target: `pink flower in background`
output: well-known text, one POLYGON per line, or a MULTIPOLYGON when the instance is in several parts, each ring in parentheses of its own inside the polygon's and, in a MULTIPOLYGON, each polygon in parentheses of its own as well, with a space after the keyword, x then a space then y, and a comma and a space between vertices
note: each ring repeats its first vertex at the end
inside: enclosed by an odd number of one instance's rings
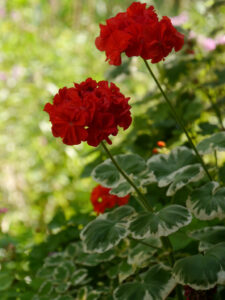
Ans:
POLYGON ((5 81, 7 78, 4 72, 0 72, 0 81, 5 81))
POLYGON ((6 208, 0 208, 0 214, 4 214, 8 212, 8 209, 6 208))
POLYGON ((0 8, 0 18, 4 18, 6 13, 5 9, 4 8, 0 8))
POLYGON ((200 35, 195 32, 191 31, 189 34, 188 38, 189 40, 196 39, 197 42, 203 50, 208 51, 214 51, 218 45, 224 45, 225 43, 225 35, 222 35, 217 37, 213 39, 213 38, 206 37, 202 35, 200 35))
POLYGON ((216 49, 217 44, 215 40, 211 38, 208 38, 200 36, 198 39, 199 45, 202 46, 203 49, 207 51, 212 51, 216 49))
POLYGON ((189 18, 188 14, 186 13, 188 12, 184 12, 180 14, 180 15, 172 17, 170 19, 174 27, 175 26, 180 26, 188 22, 189 18))
POLYGON ((220 36, 216 38, 216 44, 219 45, 224 45, 225 43, 225 35, 221 36, 220 36))

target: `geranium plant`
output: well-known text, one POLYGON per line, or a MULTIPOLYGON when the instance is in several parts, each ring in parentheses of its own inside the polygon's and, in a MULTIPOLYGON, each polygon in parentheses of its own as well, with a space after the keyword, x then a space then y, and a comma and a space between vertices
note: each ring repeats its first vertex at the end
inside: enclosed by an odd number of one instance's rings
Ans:
MULTIPOLYGON (((212 159, 206 164, 204 155, 213 156, 216 152, 225 150, 225 133, 219 130, 196 145, 170 99, 153 72, 148 62, 157 63, 165 59, 173 49, 178 52, 184 44, 184 36, 174 28, 169 18, 165 16, 160 20, 153 6, 148 7, 145 3, 134 2, 126 10, 107 20, 105 25, 100 25, 100 34, 96 41, 96 47, 101 51, 105 51, 108 62, 117 66, 121 64, 121 54, 125 53, 128 57, 137 56, 143 59, 145 66, 170 109, 173 117, 186 137, 187 144, 179 146, 162 153, 156 149, 147 160, 134 153, 113 155, 104 141, 111 145, 110 135, 118 135, 118 126, 126 130, 132 122, 130 110, 132 102, 122 94, 116 84, 105 81, 96 82, 90 78, 72 88, 63 88, 54 96, 53 104, 47 103, 44 110, 49 113, 53 135, 62 138, 64 143, 71 146, 86 141, 90 145, 103 147, 109 158, 93 169, 92 177, 99 184, 91 193, 91 200, 98 216, 83 228, 80 236, 82 241, 73 253, 81 251, 87 259, 100 259, 104 266, 104 257, 111 259, 109 254, 118 255, 118 265, 108 271, 107 276, 112 279, 119 277, 119 281, 104 285, 104 289, 89 284, 87 269, 79 269, 73 279, 75 287, 80 277, 84 282, 83 293, 75 289, 76 299, 154 300, 167 299, 212 299, 217 296, 225 283, 225 227, 223 221, 225 217, 225 190, 212 170, 212 159), (155 194, 161 194, 162 203, 151 202, 153 185, 155 194), (190 251, 184 240, 194 243, 194 247, 190 251), (139 207, 129 200, 130 196, 138 201, 139 207)), ((160 149, 166 146, 165 141, 158 141, 157 145, 160 149)), ((60 269, 55 276, 60 276, 60 269)))

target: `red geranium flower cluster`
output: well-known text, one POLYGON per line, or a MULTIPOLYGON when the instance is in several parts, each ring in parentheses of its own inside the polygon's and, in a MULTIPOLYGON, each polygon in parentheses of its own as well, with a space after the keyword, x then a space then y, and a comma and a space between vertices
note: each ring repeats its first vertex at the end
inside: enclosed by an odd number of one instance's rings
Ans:
POLYGON ((100 24, 100 36, 96 38, 96 47, 101 51, 105 51, 106 53, 107 60, 109 60, 109 64, 116 65, 121 65, 121 53, 125 52, 128 57, 139 56, 146 60, 150 59, 152 63, 156 63, 164 59, 171 52, 173 48, 178 51, 182 48, 184 41, 184 36, 174 28, 169 18, 165 16, 159 21, 158 17, 154 10, 153 5, 147 8, 145 3, 135 2, 129 6, 126 12, 118 13, 116 16, 106 20, 106 25, 100 24))
POLYGON ((111 189, 103 187, 104 186, 98 185, 92 190, 91 197, 91 201, 93 205, 94 209, 98 214, 100 213, 104 213, 105 210, 108 209, 115 207, 116 205, 121 206, 127 204, 129 200, 130 196, 131 195, 128 195, 124 197, 119 197, 115 195, 112 195, 109 193, 111 189))
POLYGON ((60 137, 63 139, 63 143, 69 145, 76 145, 81 143, 81 141, 87 141, 88 145, 97 147, 102 140, 106 140, 111 145, 111 141, 108 135, 116 135, 118 132, 118 126, 122 127, 125 130, 130 126, 132 119, 131 120, 130 106, 128 102, 130 98, 125 98, 123 94, 121 94, 119 89, 115 84, 104 81, 97 82, 89 78, 87 80, 79 84, 74 84, 74 87, 70 88, 65 87, 59 90, 58 94, 54 96, 53 104, 47 103, 44 108, 44 109, 49 115, 52 126, 52 132, 55 137, 60 137))

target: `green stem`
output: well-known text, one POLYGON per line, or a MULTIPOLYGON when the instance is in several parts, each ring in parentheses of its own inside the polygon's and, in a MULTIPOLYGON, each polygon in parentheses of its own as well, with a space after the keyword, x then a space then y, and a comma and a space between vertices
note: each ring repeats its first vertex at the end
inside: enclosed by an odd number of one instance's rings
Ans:
POLYGON ((153 209, 144 195, 143 195, 135 184, 129 177, 122 169, 114 158, 110 151, 109 150, 106 146, 104 142, 102 140, 101 144, 107 154, 110 158, 114 165, 120 173, 134 189, 136 192, 138 196, 139 202, 143 208, 149 211, 153 212, 153 209))
POLYGON ((222 130, 225 130, 223 123, 223 122, 222 118, 221 113, 217 105, 214 101, 211 95, 209 94, 211 93, 207 93, 208 98, 215 113, 217 117, 217 118, 222 130))
MULTIPOLYGON (((109 150, 106 146, 104 142, 101 142, 101 144, 104 149, 114 165, 121 174, 134 189, 136 192, 137 193, 139 202, 145 210, 152 212, 153 212, 153 208, 152 207, 148 202, 144 195, 143 195, 135 184, 123 170, 119 165, 109 150)), ((171 266, 173 266, 175 260, 172 252, 173 251, 172 246, 168 237, 161 237, 161 240, 164 248, 169 251, 168 259, 171 266)))
POLYGON ((218 172, 218 163, 217 150, 214 150, 215 164, 218 172))
POLYGON ((182 287, 178 284, 176 287, 176 291, 178 300, 183 300, 184 299, 182 291, 182 287))
POLYGON ((214 150, 215 163, 216 169, 216 174, 218 180, 219 178, 219 174, 220 176, 219 170, 218 161, 217 150, 214 150))
POLYGON ((196 155, 204 170, 210 181, 212 181, 211 175, 210 175, 204 162, 192 140, 184 125, 182 121, 178 115, 167 95, 165 93, 156 77, 152 71, 147 61, 145 59, 144 62, 150 74, 154 80, 159 89, 163 96, 165 100, 169 106, 174 117, 176 121, 179 126, 184 132, 188 140, 196 155))
POLYGON ((146 242, 139 240, 137 240, 131 237, 129 237, 130 239, 142 244, 155 249, 158 250, 160 250, 160 248, 156 246, 154 246, 146 242))

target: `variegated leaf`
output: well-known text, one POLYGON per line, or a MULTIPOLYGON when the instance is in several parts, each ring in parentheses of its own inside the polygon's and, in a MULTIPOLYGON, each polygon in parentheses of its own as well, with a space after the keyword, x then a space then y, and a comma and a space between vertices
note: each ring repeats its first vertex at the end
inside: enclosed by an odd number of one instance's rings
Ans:
MULTIPOLYGON (((132 192, 134 190, 131 186, 118 171, 111 161, 108 159, 99 165, 93 170, 92 175, 93 179, 102 185, 111 189, 110 193, 122 197, 132 192)), ((126 155, 118 155, 114 157, 119 165, 123 170, 135 183, 138 187, 142 187, 150 183, 156 181, 153 175, 148 169, 145 160, 139 156, 135 154, 128 154, 126 155)))
POLYGON ((81 268, 83 269, 79 269, 75 271, 72 275, 70 281, 71 279, 71 284, 76 286, 82 284, 83 284, 84 280, 87 279, 88 273, 87 269, 81 268))
POLYGON ((127 205, 125 206, 119 207, 113 211, 99 216, 93 221, 88 224, 81 232, 81 238, 83 242, 85 252, 90 253, 102 253, 113 248, 115 246, 130 233, 127 228, 129 223, 129 218, 131 218, 135 211, 132 207, 127 205))
POLYGON ((192 219, 191 215, 185 207, 178 205, 171 205, 166 207, 155 213, 147 212, 140 214, 133 218, 130 224, 129 229, 132 236, 136 239, 143 239, 152 237, 156 237, 167 236, 170 234, 179 230, 179 228, 183 227, 189 224, 192 219))
POLYGON ((211 153, 215 150, 220 151, 225 151, 225 132, 218 132, 207 138, 201 141, 197 146, 197 148, 201 155, 202 154, 206 154, 211 153))
POLYGON ((193 231, 189 233, 189 236, 194 239, 200 241, 199 246, 199 251, 203 251, 207 250, 214 245, 215 245, 224 241, 225 241, 225 226, 212 226, 210 227, 205 227, 201 229, 193 231))
POLYGON ((152 238, 150 238, 142 241, 145 243, 143 244, 138 241, 133 241, 133 245, 130 248, 128 254, 128 263, 136 267, 143 268, 141 267, 146 267, 149 262, 149 261, 157 251, 158 250, 156 249, 161 247, 161 243, 160 239, 152 238), (152 249, 151 247, 152 244, 152 249))
POLYGON ((175 264, 173 269, 173 273, 175 280, 179 283, 183 285, 188 285, 194 289, 199 290, 206 290, 212 288, 217 284, 225 284, 225 242, 212 247, 207 251, 206 251, 205 255, 199 254, 191 256, 178 260, 175 264))
POLYGON ((197 218, 201 220, 211 220, 216 218, 223 219, 225 216, 225 189, 224 187, 220 188, 218 183, 216 182, 208 182, 203 186, 193 191, 191 195, 188 198, 186 202, 187 207, 195 216, 197 218))
POLYGON ((103 253, 85 253, 83 250, 82 243, 78 242, 77 243, 77 253, 75 258, 74 259, 77 264, 80 264, 86 266, 95 266, 102 262, 110 261, 111 260, 115 257, 115 253, 114 249, 111 249, 103 253))
POLYGON ((182 168, 178 170, 174 176, 172 181, 168 189, 166 194, 167 196, 171 196, 173 195, 184 186, 192 182, 196 182, 203 178, 205 174, 203 169, 201 165, 199 164, 192 164, 194 165, 189 165, 182 168))
POLYGON ((172 278, 170 270, 162 265, 159 264, 152 267, 146 272, 140 276, 142 281, 136 281, 123 284, 116 289, 114 293, 114 299, 117 300, 161 300, 165 299, 174 288, 176 284, 173 278, 172 278))
POLYGON ((196 157, 193 151, 185 147, 178 147, 173 150, 168 154, 164 154, 156 155, 150 158, 147 163, 148 165, 149 171, 153 173, 157 181, 159 187, 164 187, 170 185, 167 191, 167 195, 171 196, 177 192, 180 189, 191 182, 195 182, 201 179, 204 175, 202 168, 198 162, 196 157))

